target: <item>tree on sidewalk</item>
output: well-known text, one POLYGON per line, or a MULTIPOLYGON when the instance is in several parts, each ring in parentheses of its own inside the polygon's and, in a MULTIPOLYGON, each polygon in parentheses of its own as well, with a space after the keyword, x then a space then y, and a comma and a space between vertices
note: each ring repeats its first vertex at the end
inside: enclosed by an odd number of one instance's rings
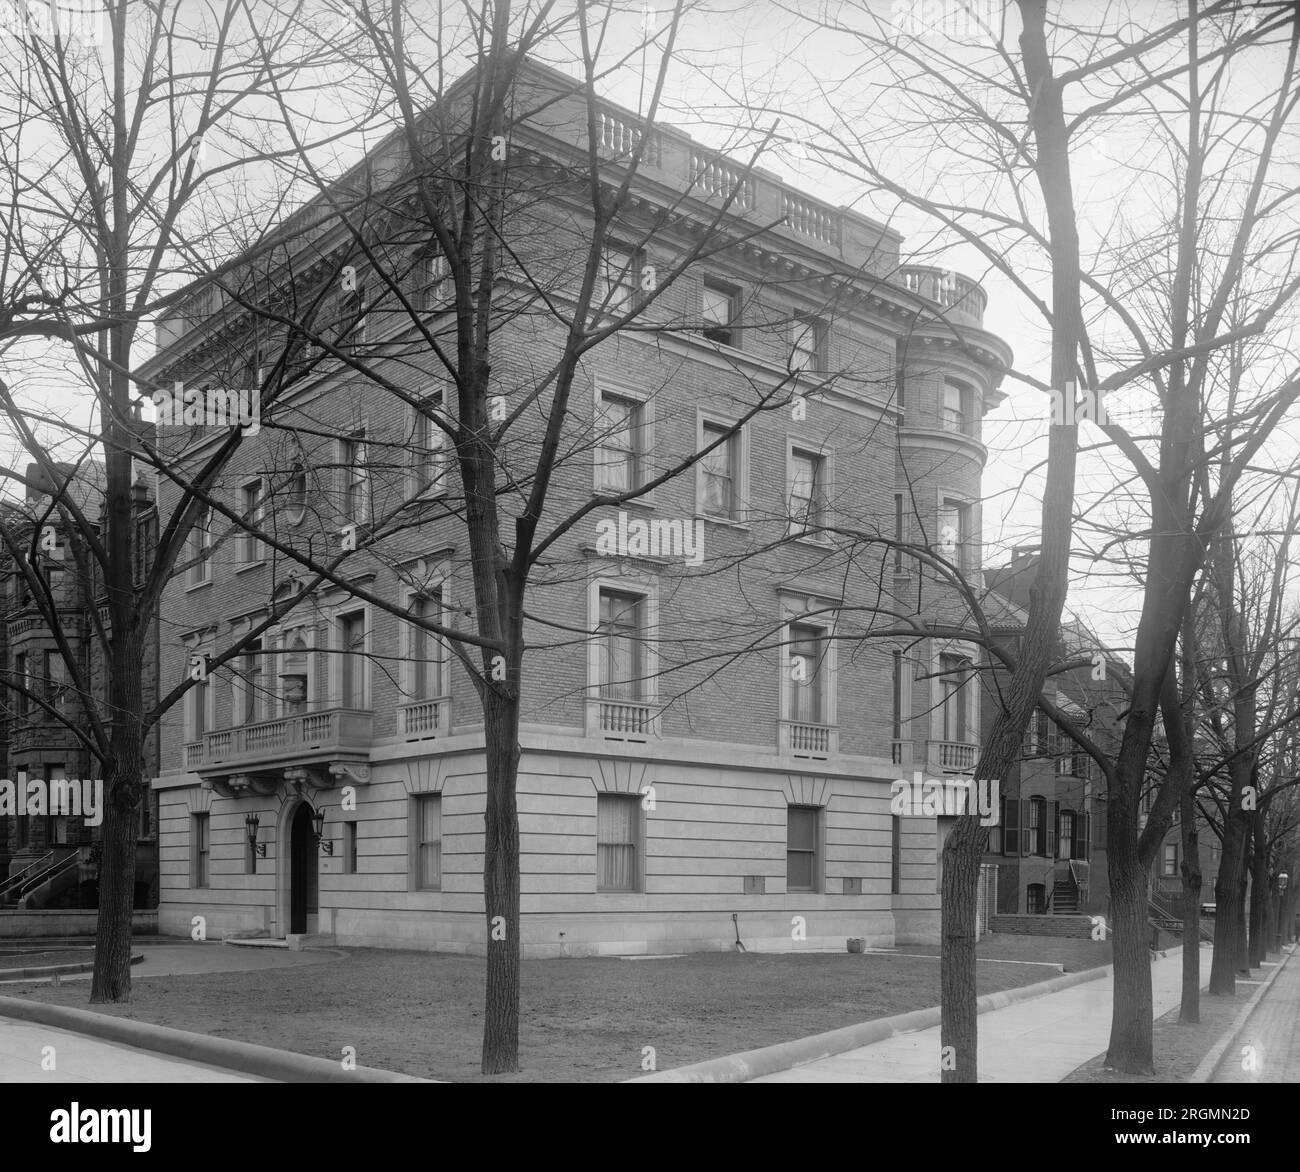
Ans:
MULTIPOLYGON (((873 87, 907 93, 912 119, 882 101, 876 118, 855 108, 821 140, 823 159, 939 225, 1020 290, 1052 331, 1051 377, 1025 380, 1054 395, 1057 405, 1049 446, 1042 519, 1043 557, 1024 648, 1004 709, 977 767, 981 776, 1005 777, 1039 695, 1064 597, 1070 545, 1078 412, 1071 403, 1075 387, 1089 387, 1090 418, 1106 403, 1105 435, 1132 465, 1146 498, 1140 531, 1143 601, 1136 637, 1133 698, 1118 756, 1103 763, 1110 793, 1108 843, 1117 975, 1109 1064, 1131 1072, 1151 1069, 1151 1006, 1147 922, 1147 872, 1178 799, 1173 785, 1162 788, 1143 828, 1138 810, 1162 696, 1176 707, 1177 691, 1167 691, 1175 645, 1206 543, 1231 513, 1232 488, 1300 392, 1294 371, 1273 372, 1230 405, 1230 418, 1253 427, 1224 434, 1201 413, 1222 364, 1219 354, 1233 339, 1261 333, 1288 310, 1297 289, 1283 262, 1242 296, 1253 256, 1288 257, 1295 253, 1285 210, 1294 193, 1275 195, 1277 142, 1296 104, 1294 27, 1235 15, 1231 4, 1208 4, 1132 39, 1073 23, 1073 13, 1049 23, 1043 3, 1020 3, 1019 58, 1013 60, 997 29, 980 31, 994 46, 942 48, 938 32, 824 23, 865 50, 873 87), (1134 314, 1135 241, 1113 242, 1075 207, 1077 151, 1103 127, 1138 119, 1175 159, 1166 205, 1176 210, 1151 251, 1163 266, 1162 301, 1134 314), (927 120, 942 158, 964 135, 960 161, 947 173, 919 148, 914 178, 899 171, 880 144, 924 132, 927 120), (1222 98, 1227 80, 1250 59, 1275 52, 1282 30, 1282 67, 1270 73, 1267 93, 1246 95, 1236 108, 1222 98), (1119 425, 1116 404, 1141 393, 1158 405, 1151 433, 1119 425), (1209 495, 1196 496, 1195 477, 1221 434, 1229 454, 1209 495), (1239 213, 1226 224, 1204 207, 1230 176, 1239 213), (1036 263, 1051 276, 1050 302, 1026 277, 1036 263), (1172 93, 1180 95, 1176 122, 1155 107, 1172 93), (1209 272, 1200 259, 1211 253, 1224 259, 1209 272), (1081 259, 1080 236, 1087 233, 1090 255, 1081 259), (1234 162, 1220 177, 1213 170, 1221 159, 1234 162), (1023 122, 1007 112, 1012 95, 1023 122)), ((981 834, 969 818, 959 824, 945 847, 944 936, 944 1048, 955 1061, 944 1080, 975 1079, 973 903, 981 834)), ((1123 197, 1145 208, 1151 175, 1133 173, 1123 197)), ((861 66, 851 79, 836 79, 834 93, 868 76, 861 66)))
MULTIPOLYGON (((231 191, 269 158, 266 149, 244 150, 222 129, 272 83, 281 84, 338 58, 304 51, 293 42, 293 24, 259 12, 253 29, 245 6, 229 2, 200 12, 183 6, 110 0, 72 29, 57 21, 7 41, 0 67, 5 103, 0 115, 0 162, 10 191, 0 267, 0 338, 6 346, 0 405, 15 450, 40 471, 37 483, 12 466, 0 470, 11 487, 44 491, 50 498, 38 517, 23 515, 0 522, 5 548, 14 557, 80 706, 48 713, 74 731, 101 767, 106 791, 92 1003, 128 1000, 138 810, 145 788, 142 746, 160 711, 149 709, 143 690, 158 599, 183 555, 199 506, 189 499, 161 522, 154 545, 138 524, 135 496, 148 429, 137 412, 143 321, 168 302, 171 281, 235 224, 221 213, 214 193, 231 191), (87 617, 107 679, 102 693, 93 685, 74 647, 79 616, 61 610, 23 536, 34 521, 55 528, 74 558, 74 570, 97 603, 87 617), (103 479, 95 510, 87 508, 78 487, 89 474, 103 479), (277 40, 276 60, 266 60, 257 37, 277 40), (208 155, 217 142, 229 152, 220 163, 208 155)), ((240 443, 237 427, 210 465, 213 476, 240 443)))

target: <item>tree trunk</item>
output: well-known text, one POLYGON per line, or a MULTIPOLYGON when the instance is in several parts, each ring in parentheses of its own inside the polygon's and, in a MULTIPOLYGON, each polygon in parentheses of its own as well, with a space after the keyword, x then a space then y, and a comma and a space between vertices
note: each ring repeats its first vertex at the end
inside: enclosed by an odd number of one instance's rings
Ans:
POLYGON ((1253 847, 1250 857, 1251 886, 1250 894, 1248 956, 1250 968, 1261 968, 1270 946, 1269 925, 1269 906, 1271 899, 1271 888, 1267 875, 1267 855, 1263 840, 1263 810, 1257 810, 1252 817, 1253 847))
POLYGON ((1180 805, 1180 816, 1182 832, 1183 925, 1182 980, 1179 1022, 1194 1024, 1199 1022, 1200 942, 1200 906, 1202 883, 1202 874, 1199 861, 1199 836, 1197 827, 1194 784, 1184 785, 1180 805))
POLYGON ((941 962, 941 1081, 977 1082, 977 995, 975 927, 981 847, 985 834, 976 816, 958 817, 943 847, 941 898, 942 943, 941 962))
POLYGON ((481 1069, 484 1074, 508 1073, 518 1070, 520 951, 520 902, 519 835, 516 784, 520 752, 518 740, 519 706, 517 687, 509 697, 495 692, 490 682, 484 703, 487 775, 484 870, 485 911, 487 919, 486 984, 481 1069))
POLYGON ((1209 993, 1216 996, 1234 996, 1236 974, 1240 966, 1238 951, 1240 947, 1244 900, 1243 885, 1245 861, 1245 837, 1248 830, 1248 814, 1242 810, 1242 789, 1234 766, 1234 780, 1228 810, 1225 816, 1221 861, 1215 884, 1216 917, 1215 942, 1212 958, 1209 993))
POLYGON ((136 722, 121 725, 115 740, 115 760, 105 779, 104 820, 101 835, 102 853, 99 866, 98 905, 91 1004, 130 1001, 131 988, 131 954, 138 814, 142 791, 142 739, 136 722))
POLYGON ((1114 978, 1112 1025, 1105 1066, 1131 1073, 1153 1073, 1152 996, 1150 969, 1150 929, 1148 917, 1148 874, 1137 853, 1136 804, 1121 800, 1108 802, 1108 872, 1110 884, 1114 978))
POLYGON ((1249 960, 1247 930, 1247 911, 1248 885, 1244 877, 1248 874, 1243 862, 1243 877, 1238 888, 1235 946, 1232 954, 1236 968, 1236 976, 1249 978, 1251 971, 1249 960))

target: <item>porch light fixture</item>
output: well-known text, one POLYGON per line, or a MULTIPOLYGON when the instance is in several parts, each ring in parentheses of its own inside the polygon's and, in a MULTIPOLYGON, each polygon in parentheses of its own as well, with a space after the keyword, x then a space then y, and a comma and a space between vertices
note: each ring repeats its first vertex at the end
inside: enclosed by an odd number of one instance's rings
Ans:
POLYGON ((258 843, 257 838, 260 819, 256 813, 250 812, 245 816, 245 822, 248 841, 255 857, 262 858, 266 857, 266 843, 258 843))
POLYGON ((325 813, 323 808, 317 808, 311 816, 315 840, 322 854, 333 855, 333 841, 324 838, 324 829, 325 813))

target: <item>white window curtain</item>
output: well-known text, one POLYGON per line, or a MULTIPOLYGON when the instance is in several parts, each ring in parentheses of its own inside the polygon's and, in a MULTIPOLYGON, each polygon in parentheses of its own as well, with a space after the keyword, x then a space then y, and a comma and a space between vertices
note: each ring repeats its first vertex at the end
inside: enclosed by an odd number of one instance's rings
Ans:
POLYGON ((636 799, 617 795, 598 795, 597 810, 598 823, 597 840, 598 887, 603 889, 634 890, 636 883, 636 821, 638 805, 636 799))

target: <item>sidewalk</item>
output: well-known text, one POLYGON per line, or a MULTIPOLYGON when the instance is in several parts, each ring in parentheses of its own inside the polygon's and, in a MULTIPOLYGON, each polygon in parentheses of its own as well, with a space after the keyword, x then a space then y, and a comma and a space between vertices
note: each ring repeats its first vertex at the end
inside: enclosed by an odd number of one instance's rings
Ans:
POLYGON ((1235 1038, 1231 1041, 1209 1081, 1213 1083, 1235 1084, 1250 1083, 1300 1083, 1300 958, 1295 955, 1300 945, 1291 950, 1289 964, 1284 954, 1284 966, 1235 1038))
MULTIPOLYGON (((979 1077, 980 1082, 1058 1082, 1080 1065, 1108 1049, 1113 979, 1109 972, 1104 977, 978 1015, 979 1077)), ((788 1070, 755 1078, 752 1082, 939 1082, 940 1029, 936 1027, 884 1040, 788 1070)), ((1153 1019, 1180 1005, 1182 952, 1176 949, 1152 964, 1153 1019)), ((1202 946, 1202 987, 1208 984, 1211 949, 1202 946)))
POLYGON ((267 1080, 219 1067, 192 1062, 43 1025, 0 1017, 0 1083, 164 1083, 262 1082, 267 1080))
MULTIPOLYGON (((331 949, 313 949, 295 952, 286 949, 242 948, 211 941, 197 942, 183 940, 167 943, 156 943, 148 938, 133 940, 132 951, 141 953, 144 959, 131 968, 133 981, 152 977, 216 972, 249 971, 322 963, 342 959, 346 953, 331 949)), ((12 979, 0 977, 0 986, 35 983, 49 978, 12 979)), ((91 980, 92 972, 77 974, 61 974, 61 982, 91 980)), ((9 958, 16 965, 20 962, 14 958, 9 958)))

